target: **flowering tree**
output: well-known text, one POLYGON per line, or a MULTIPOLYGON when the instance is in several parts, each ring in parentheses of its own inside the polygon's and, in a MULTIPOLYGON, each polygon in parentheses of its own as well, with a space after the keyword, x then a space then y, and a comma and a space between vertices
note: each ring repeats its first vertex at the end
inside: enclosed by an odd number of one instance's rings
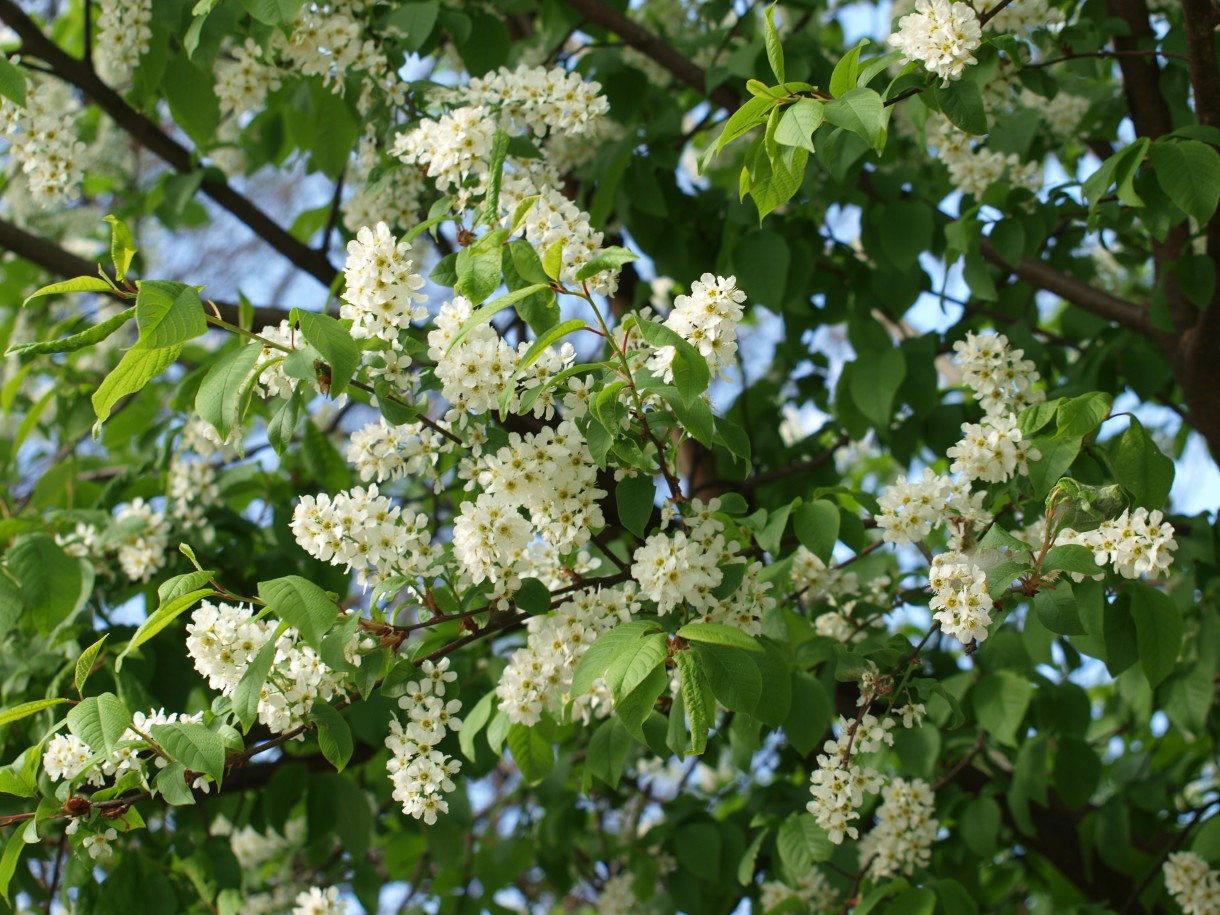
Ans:
POLYGON ((913 5, 580 0, 442 4, 434 0, 0 0, 2 331, 0 548, 0 899, 13 910, 95 912, 647 912, 1220 912, 1220 802, 1214 698, 1220 650, 1215 522, 1216 492, 1174 490, 1175 460, 1192 449, 1220 455, 1219 13, 1209 0, 918 0, 913 5))

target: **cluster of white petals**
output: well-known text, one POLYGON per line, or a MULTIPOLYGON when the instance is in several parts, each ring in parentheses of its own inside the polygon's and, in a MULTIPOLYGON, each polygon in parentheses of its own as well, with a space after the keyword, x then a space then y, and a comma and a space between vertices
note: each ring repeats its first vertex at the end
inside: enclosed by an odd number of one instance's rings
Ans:
MULTIPOLYGON (((765 881, 761 887, 760 905, 763 913, 769 912, 791 900, 797 900, 801 907, 799 911, 811 913, 820 913, 838 911, 838 895, 822 872, 815 867, 795 878, 795 888, 779 880, 765 881)), ((798 911, 790 906, 784 911, 798 911)))
POLYGON ((527 622, 529 634, 526 645, 514 652, 496 688, 500 708, 512 723, 534 726, 546 710, 559 720, 565 704, 574 703, 572 718, 588 721, 592 713, 603 718, 610 710, 610 694, 600 679, 584 696, 571 696, 572 675, 586 650, 601 633, 630 620, 639 609, 634 589, 629 582, 626 588, 578 592, 547 616, 532 616, 527 622))
POLYGON ((942 78, 944 85, 961 77, 966 67, 978 63, 972 52, 981 45, 982 33, 978 16, 973 8, 964 2, 950 2, 946 0, 916 0, 915 11, 900 19, 899 31, 890 37, 890 45, 903 53, 905 60, 918 60, 931 72, 942 78))
POLYGON ((1025 37, 1037 29, 1056 29, 1064 24, 1064 15, 1061 10, 1049 4, 1047 0, 1016 0, 1001 7, 995 14, 991 15, 994 9, 1001 6, 1002 0, 977 0, 974 6, 980 16, 990 16, 985 26, 988 31, 1025 37))
POLYGON ((1204 859, 1194 852, 1179 851, 1170 853, 1162 869, 1166 887, 1185 915, 1214 915, 1220 911, 1220 872, 1210 867, 1204 859))
POLYGON ((434 478, 436 466, 441 454, 449 450, 450 444, 440 433, 420 423, 392 424, 381 417, 353 433, 345 452, 346 459, 355 469, 363 481, 381 483, 387 480, 396 480, 406 476, 434 478))
POLYGON ((26 87, 26 103, 23 108, 6 98, 0 98, 0 134, 9 144, 8 155, 21 166, 21 170, 27 179, 32 199, 42 207, 74 200, 79 196, 79 184, 83 167, 86 163, 86 145, 77 139, 71 127, 81 106, 66 84, 59 80, 37 77, 30 80, 26 87))
POLYGON ((356 570, 359 585, 378 582, 392 575, 427 577, 434 573, 441 552, 431 541, 430 522, 426 515, 405 510, 381 494, 375 484, 366 488, 358 487, 334 495, 303 496, 294 511, 291 527, 298 544, 318 560, 356 570))
POLYGON ((630 871, 624 871, 610 878, 603 883, 596 902, 596 911, 601 915, 636 915, 641 909, 641 905, 635 895, 633 887, 635 878, 630 871))
POLYGON ((926 467, 920 480, 909 480, 902 474, 880 494, 878 501, 880 511, 874 516, 878 527, 883 533, 883 540, 901 545, 922 541, 935 529, 948 521, 956 527, 990 523, 991 516, 982 505, 985 493, 970 493, 968 481, 956 481, 945 475, 939 475, 926 467))
POLYGON ((836 737, 825 742, 817 760, 817 767, 810 775, 812 800, 805 805, 834 844, 841 844, 845 837, 858 838, 858 828, 851 823, 859 818, 858 808, 863 804, 865 794, 874 794, 882 787, 882 778, 875 769, 855 763, 854 756, 861 753, 871 753, 893 744, 893 735, 889 732, 895 722, 891 719, 880 720, 866 712, 856 721, 849 721, 841 715, 835 727, 836 737))
POLYGON ((1094 552, 1094 559, 1098 565, 1110 564, 1117 573, 1131 580, 1144 575, 1158 576, 1167 572, 1173 561, 1173 552, 1177 547, 1172 524, 1165 520, 1160 510, 1149 511, 1141 507, 1134 510, 1126 510, 1117 518, 1104 520, 1096 530, 1081 533, 1067 528, 1060 533, 1058 542, 1080 544, 1094 552))
POLYGON ((290 915, 345 915, 349 910, 346 902, 339 897, 339 889, 333 886, 324 890, 314 887, 300 893, 296 897, 290 915))
POLYGON ((346 77, 355 71, 383 72, 389 68, 389 62, 374 40, 365 36, 361 23, 347 13, 351 3, 307 3, 301 7, 288 37, 277 31, 272 45, 282 56, 287 69, 303 76, 323 76, 323 85, 330 85, 333 92, 343 94, 346 77))
POLYGON ((147 783, 146 766, 151 758, 159 769, 167 764, 163 758, 154 754, 145 737, 153 726, 178 723, 202 723, 202 713, 191 715, 175 713, 168 714, 162 709, 148 713, 137 712, 133 715, 132 726, 127 728, 116 742, 117 746, 109 756, 101 756, 84 740, 76 734, 55 734, 47 743, 43 756, 43 769, 52 781, 71 780, 85 773, 85 779, 90 785, 101 786, 108 779, 116 779, 130 772, 138 774, 147 783))
MULTIPOLYGON (((691 284, 691 294, 676 296, 673 310, 666 319, 664 324, 695 347, 706 360, 714 376, 734 359, 737 349, 737 327, 743 316, 742 304, 746 298, 745 293, 737 289, 735 277, 724 278, 705 273, 691 284)), ((675 351, 673 346, 662 346, 649 361, 648 368, 668 383, 672 381, 675 351)))
POLYGON ((147 52, 151 38, 152 0, 99 0, 94 60, 99 74, 111 86, 124 86, 130 83, 133 72, 143 54, 147 52))
POLYGON ((961 429, 963 437, 958 443, 948 449, 946 455, 952 459, 951 472, 960 474, 968 481, 978 480, 996 483, 1005 482, 1018 474, 1028 474, 1028 462, 1040 459, 1041 453, 1024 438, 1014 414, 991 414, 980 423, 963 423, 961 429))
POLYGON ((882 802, 875 813, 879 822, 860 842, 859 851, 861 862, 869 862, 868 874, 871 879, 880 880, 902 874, 912 874, 916 869, 926 867, 930 860, 932 844, 936 841, 939 824, 934 817, 934 795, 930 786, 918 777, 908 781, 894 777, 882 791, 882 802))
POLYGON ((350 184, 357 190, 341 204, 343 225, 353 232, 364 226, 384 221, 393 226, 409 226, 417 221, 427 189, 427 182, 420 169, 395 163, 395 168, 384 168, 382 152, 378 144, 374 127, 370 124, 360 139, 355 160, 349 164, 350 184), (379 178, 371 180, 375 169, 379 172, 379 178))
POLYGON ((100 528, 96 525, 82 522, 77 524, 72 533, 56 535, 56 542, 70 556, 90 559, 101 574, 109 574, 116 558, 123 573, 132 581, 145 582, 164 565, 169 542, 171 526, 164 513, 156 511, 142 497, 118 507, 110 524, 100 528))
POLYGON ((446 699, 446 684, 456 680, 456 673, 448 670, 449 658, 443 658, 438 662, 425 661, 421 666, 424 677, 408 684, 408 693, 399 699, 399 707, 407 711, 409 719, 405 729, 396 717, 390 721, 391 731, 385 742, 392 755, 386 766, 394 788, 393 798, 402 804, 405 813, 430 825, 435 823, 438 815, 449 812, 444 795, 456 790, 452 778, 461 768, 461 763, 436 748, 447 733, 461 730, 461 721, 455 716, 462 708, 458 699, 446 699))
POLYGON ((592 131, 609 110, 609 103, 600 93, 600 83, 584 81, 579 73, 557 68, 529 67, 521 64, 514 71, 502 66, 497 72, 472 78, 467 86, 452 93, 470 104, 490 109, 498 108, 503 126, 530 133, 537 137, 555 133, 581 135, 592 131))
POLYGON ((427 316, 427 310, 420 305, 427 299, 419 291, 424 285, 424 278, 414 271, 414 261, 408 256, 412 247, 407 241, 397 241, 384 222, 378 222, 375 228, 362 227, 347 247, 348 255, 345 268, 345 289, 342 295, 341 318, 352 320, 351 334, 354 339, 380 339, 393 343, 412 321, 421 320, 427 316))
POLYGON ((966 644, 975 641, 983 641, 987 636, 987 627, 992 621, 990 614, 993 604, 987 589, 986 573, 965 556, 952 551, 935 556, 929 574, 929 583, 934 593, 928 608, 934 611, 933 618, 939 623, 943 632, 966 644))
POLYGON ((425 166, 427 175, 441 192, 460 189, 468 177, 474 176, 479 187, 485 184, 489 174, 496 124, 495 116, 481 105, 455 109, 436 120, 424 118, 411 131, 397 135, 391 149, 393 155, 409 166, 425 166))
POLYGON ((205 521, 204 514, 208 508, 219 503, 220 499, 216 468, 206 460, 194 459, 185 454, 179 454, 171 461, 168 473, 168 499, 172 516, 182 528, 202 527, 205 521))
POLYGON ((643 597, 656 603, 660 613, 665 614, 686 605, 698 610, 711 610, 718 602, 712 593, 720 584, 723 578, 721 559, 725 546, 724 537, 701 526, 688 533, 680 529, 672 534, 662 531, 653 534, 633 553, 632 577, 639 585, 643 597))
POLYGON ((497 407, 501 393, 508 389, 515 376, 519 362, 519 352, 506 343, 488 322, 476 326, 451 349, 452 344, 461 328, 474 314, 473 305, 462 296, 455 296, 452 301, 443 304, 434 321, 434 329, 428 335, 428 357, 436 362, 436 376, 442 387, 442 394, 457 414, 484 413, 497 407))
POLYGON ((268 93, 280 88, 279 70, 263 59, 262 48, 251 38, 247 38, 243 44, 234 48, 231 58, 218 60, 215 68, 216 84, 216 93, 219 98, 221 116, 239 115, 262 108, 268 93))
MULTIPOLYGON (((271 619, 255 619, 252 609, 243 605, 217 604, 204 600, 193 613, 187 628, 187 648, 197 671, 208 679, 209 686, 231 697, 241 678, 258 653, 274 635, 278 623, 271 619)), ((258 719, 274 733, 282 733, 305 723, 314 703, 344 697, 346 693, 341 674, 328 667, 313 648, 302 643, 296 630, 288 627, 277 641, 270 674, 263 686, 258 703, 258 719)), ((345 658, 350 663, 359 665, 358 634, 345 649, 345 658)))
POLYGON ((1033 387, 1040 377, 1032 361, 1025 359, 1023 350, 1011 348, 1004 334, 976 334, 968 331, 966 338, 953 343, 956 360, 963 373, 963 382, 971 391, 988 416, 1008 415, 1045 400, 1045 393, 1033 387))

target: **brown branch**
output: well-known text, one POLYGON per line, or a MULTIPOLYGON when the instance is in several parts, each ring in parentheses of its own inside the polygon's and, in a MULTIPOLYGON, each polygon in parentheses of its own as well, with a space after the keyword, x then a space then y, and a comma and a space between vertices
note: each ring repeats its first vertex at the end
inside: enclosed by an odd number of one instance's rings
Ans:
MULTIPOLYGON (((0 220, 0 249, 7 250, 57 276, 67 278, 98 275, 98 265, 75 255, 46 239, 33 235, 10 223, 0 220)), ((254 319, 256 326, 277 325, 288 315, 287 311, 269 306, 255 306, 254 319)), ((225 321, 234 324, 239 324, 239 306, 229 303, 215 303, 225 321)), ((113 279, 113 270, 106 271, 113 279)))
POLYGON ((670 72, 679 80, 704 94, 718 106, 730 109, 736 108, 741 102, 741 96, 726 84, 709 91, 707 87, 707 74, 698 66, 659 37, 618 11, 596 0, 568 0, 568 5, 582 13, 588 20, 618 35, 624 43, 636 49, 670 72))
MULTIPOLYGON (((50 65, 56 76, 79 89, 104 111, 137 142, 151 151, 178 172, 185 174, 198 170, 191 152, 161 130, 155 123, 133 108, 93 72, 87 63, 66 53, 44 34, 38 24, 21 10, 13 0, 0 0, 0 18, 21 37, 23 54, 41 59, 50 65)), ((224 182, 205 178, 199 186, 207 195, 251 229, 256 235, 302 270, 327 287, 331 285, 338 273, 324 252, 311 249, 274 221, 254 203, 224 182)))

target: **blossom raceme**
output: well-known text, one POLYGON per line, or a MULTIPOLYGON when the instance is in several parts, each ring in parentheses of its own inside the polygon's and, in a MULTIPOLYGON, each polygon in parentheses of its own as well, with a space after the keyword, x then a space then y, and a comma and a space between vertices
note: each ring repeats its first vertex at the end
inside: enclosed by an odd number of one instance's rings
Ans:
POLYGON ((945 0, 918 0, 914 11, 900 20, 899 31, 890 37, 891 45, 902 52, 906 60, 918 60, 931 72, 942 78, 944 85, 961 77, 966 67, 978 63, 973 53, 981 43, 982 33, 978 16, 969 4, 945 0))

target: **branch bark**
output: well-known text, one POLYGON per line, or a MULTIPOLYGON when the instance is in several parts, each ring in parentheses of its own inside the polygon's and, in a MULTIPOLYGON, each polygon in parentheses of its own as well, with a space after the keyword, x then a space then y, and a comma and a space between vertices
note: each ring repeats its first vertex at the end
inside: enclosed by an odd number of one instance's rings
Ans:
MULTIPOLYGON (((57 76, 82 91, 135 140, 155 154, 179 173, 189 173, 197 169, 191 152, 165 133, 153 122, 130 106, 121 96, 102 81, 86 62, 65 52, 43 33, 41 27, 11 0, 0 0, 0 18, 22 38, 22 53, 45 61, 57 76)), ((328 288, 338 275, 324 251, 314 250, 294 237, 251 201, 224 182, 205 178, 201 185, 202 191, 247 226, 259 237, 300 269, 328 288)))

